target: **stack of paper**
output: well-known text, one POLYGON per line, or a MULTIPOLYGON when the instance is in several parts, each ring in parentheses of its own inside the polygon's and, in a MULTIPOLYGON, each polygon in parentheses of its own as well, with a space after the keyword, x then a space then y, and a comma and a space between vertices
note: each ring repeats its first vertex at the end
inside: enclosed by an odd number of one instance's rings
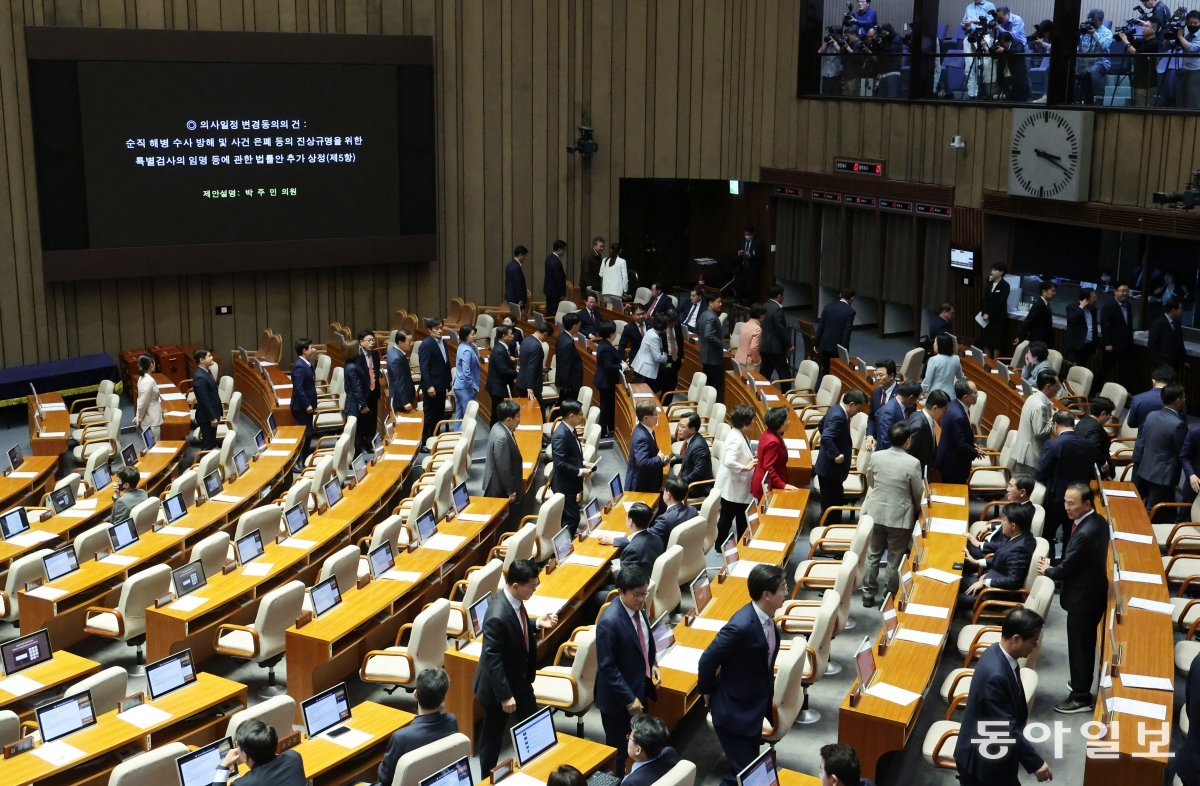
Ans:
POLYGON ((920 694, 882 682, 878 682, 865 690, 864 693, 883 700, 903 706, 907 706, 920 699, 920 694))
POLYGON ((962 577, 958 574, 935 568, 927 568, 917 572, 917 575, 930 578, 943 583, 952 583, 959 582, 962 577))
POLYGON ((939 619, 946 619, 950 611, 948 608, 922 604, 910 603, 905 606, 905 613, 920 616, 924 616, 939 619))
POLYGON ((367 743, 372 739, 372 735, 366 732, 351 728, 335 737, 324 734, 318 737, 348 749, 355 749, 367 743))
POLYGON ((207 602, 207 598, 194 595, 189 595, 176 600, 168 606, 169 609, 182 612, 189 612, 198 608, 207 602))
POLYGON ((897 640, 908 641, 933 646, 940 646, 942 642, 940 634, 927 632, 918 631, 903 627, 898 629, 895 637, 897 640))
POLYGON ((85 756, 85 752, 61 740, 44 744, 34 749, 32 754, 55 766, 62 766, 85 756))
POLYGON ((953 519, 939 517, 935 517, 930 520, 928 531, 946 534, 957 535, 962 535, 966 534, 967 528, 966 522, 953 519))
POLYGON ((141 704, 127 711, 118 713, 116 717, 140 729, 147 729, 171 719, 171 714, 157 707, 147 704, 141 704))
POLYGON ((705 650, 680 645, 676 645, 667 653, 659 663, 660 667, 694 674, 698 672, 699 659, 705 650))
POLYGON ((17 674, 8 677, 0 681, 0 691, 3 691, 14 696, 23 696, 42 689, 46 687, 41 683, 23 675, 17 674))
POLYGON ((260 577, 268 575, 273 568, 273 564, 262 562, 252 562, 241 567, 244 575, 254 577, 260 577))
POLYGON ((712 619, 699 617, 692 620, 691 627, 696 629, 715 632, 721 630, 725 625, 727 621, 719 619, 712 619))
POLYGON ((438 533, 424 540, 421 545, 428 548, 441 551, 455 551, 466 540, 464 537, 456 536, 443 533, 438 533))

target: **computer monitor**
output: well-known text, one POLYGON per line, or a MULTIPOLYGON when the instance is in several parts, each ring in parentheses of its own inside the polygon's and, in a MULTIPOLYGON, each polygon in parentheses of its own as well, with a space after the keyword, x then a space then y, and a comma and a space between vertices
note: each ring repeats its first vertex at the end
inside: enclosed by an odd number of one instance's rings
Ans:
POLYGON ((2 660, 5 675, 9 676, 36 665, 53 659, 53 653, 47 628, 19 637, 0 646, 0 660, 2 660))
POLYGON ((98 491, 108 486, 112 483, 112 473, 106 463, 97 466, 91 473, 91 484, 93 489, 98 491))
POLYGON ((15 471, 22 465, 24 460, 21 449, 19 445, 14 445, 7 450, 7 457, 11 467, 15 471))
POLYGON ((459 484, 453 489, 452 496, 454 506, 456 514, 461 514, 467 507, 470 503, 470 499, 466 484, 465 482, 459 484))
POLYGON ((48 582, 52 582, 79 569, 77 558, 74 546, 69 544, 43 557, 44 570, 48 582))
POLYGON ((478 639, 482 637, 483 631, 483 626, 489 606, 493 596, 493 592, 489 592, 479 599, 474 602, 468 609, 468 616, 470 627, 470 634, 472 639, 478 639))
POLYGON ((276 422, 273 413, 268 415, 267 421, 268 425, 268 428, 272 438, 274 438, 277 432, 277 427, 276 422))
POLYGON ((288 509, 284 514, 284 522, 287 533, 291 536, 296 536, 308 525, 308 519, 306 507, 305 503, 299 503, 288 509))
POLYGON ((584 533, 589 534, 600 526, 602 519, 601 509, 597 500, 593 497, 586 505, 584 509, 583 522, 584 533))
POLYGON ((268 441, 263 431, 260 428, 255 435, 255 440, 256 452, 260 452, 267 447, 268 441))
POLYGON ((655 642, 656 652, 656 659, 659 663, 671 647, 675 644, 674 629, 670 622, 670 613, 664 613, 651 625, 651 636, 655 642))
POLYGON ((138 541, 139 539, 137 530, 131 518, 128 518, 109 527, 108 534, 114 552, 122 549, 138 541))
POLYGON ((213 782, 214 774, 221 762, 232 747, 231 738, 226 737, 178 757, 176 761, 180 786, 210 786, 213 782))
POLYGON ((335 729, 338 725, 352 716, 348 698, 346 683, 341 683, 302 702, 302 712, 307 734, 310 739, 327 731, 341 733, 342 729, 335 729))
POLYGON ((738 786, 779 786, 779 781, 776 763, 775 749, 769 747, 737 775, 738 786))
POLYGON ((146 666, 146 680, 151 699, 155 700, 195 682, 197 678, 190 647, 146 666))
POLYGON ((248 459, 244 450, 239 450, 234 454, 233 459, 236 474, 239 478, 248 471, 249 467, 248 459))
POLYGON ((384 443, 382 435, 377 434, 372 441, 372 452, 376 461, 380 460, 382 457, 384 449, 384 443))
POLYGON ((737 562, 739 558, 737 546, 737 540, 736 531, 731 531, 725 542, 721 546, 721 551, 726 567, 731 567, 737 562))
POLYGON ((609 482, 609 486, 611 501, 615 504, 619 501, 623 493, 622 483, 620 474, 615 474, 609 482))
POLYGON ((394 568, 395 562, 390 542, 384 541, 378 546, 370 550, 368 554, 368 562, 371 574, 373 579, 377 579, 388 571, 394 568))
POLYGON ((564 526, 554 535, 552 541, 555 555, 557 562, 561 565, 570 557, 573 552, 573 541, 569 530, 564 526))
POLYGON ((172 571, 172 582, 175 589, 175 594, 179 597, 183 597, 206 586, 206 578, 203 565, 201 560, 196 560, 172 571))
POLYGON ((132 443, 122 448, 121 455, 124 466, 129 467, 136 467, 138 456, 137 451, 132 443))
POLYGON ((455 762, 420 780, 417 786, 473 786, 472 774, 468 756, 464 756, 455 762))
POLYGON ((239 564, 245 565, 263 554, 265 549, 262 539, 261 530, 256 529, 236 541, 236 553, 239 564))
POLYGON ((418 518, 417 525, 419 540, 422 544, 437 533, 436 520, 433 511, 429 510, 421 514, 418 518))
POLYGON ((331 508, 339 502, 342 497, 342 488, 339 480, 335 476, 325 484, 324 489, 328 507, 331 508))
POLYGON ((876 672, 876 666, 874 658, 873 649, 869 637, 865 637, 855 655, 855 663, 859 680, 862 688, 865 689, 869 687, 876 672))
POLYGON ((212 470, 204 479, 205 496, 209 499, 211 499, 222 491, 222 482, 219 470, 212 470))
POLYGON ((836 348, 840 359, 849 366, 850 363, 850 357, 848 352, 848 348, 838 344, 836 348))
POLYGON ((712 595, 711 587, 709 581, 707 570, 701 570, 699 574, 694 578, 690 584, 690 589, 694 603, 695 612, 698 616, 704 611, 711 599, 712 595))
POLYGON ((360 453, 352 460, 351 468, 356 482, 361 482, 366 478, 368 460, 365 454, 360 453))
POLYGON ((17 507, 0 515, 0 535, 7 540, 26 531, 30 528, 26 510, 22 507, 17 507))
POLYGON ((83 729, 94 725, 97 721, 90 691, 84 691, 78 694, 48 702, 36 708, 36 719, 43 744, 58 740, 83 729))
POLYGON ((913 574, 909 571, 901 574, 899 578, 899 587, 901 599, 907 604, 911 596, 914 584, 913 574))
POLYGON ((888 593, 884 598, 880 606, 882 613, 884 636, 885 643, 890 644, 894 638, 898 627, 898 617, 892 593, 888 593))
POLYGON ((511 734, 519 768, 524 768, 534 759, 557 745, 557 735, 554 727, 552 708, 546 707, 536 712, 513 727, 511 734))
POLYGON ((54 490, 49 495, 53 511, 57 515, 74 506, 75 502, 75 497, 74 492, 70 485, 54 490))
POLYGON ((319 617, 340 604, 342 600, 336 576, 331 576, 325 580, 318 583, 309 590, 315 617, 319 617))
POLYGON ((185 502, 181 494, 175 494, 165 499, 163 503, 164 514, 168 524, 174 523, 186 515, 187 511, 185 502))
POLYGON ((142 430, 142 435, 146 450, 150 450, 155 446, 156 442, 151 428, 148 427, 142 430))

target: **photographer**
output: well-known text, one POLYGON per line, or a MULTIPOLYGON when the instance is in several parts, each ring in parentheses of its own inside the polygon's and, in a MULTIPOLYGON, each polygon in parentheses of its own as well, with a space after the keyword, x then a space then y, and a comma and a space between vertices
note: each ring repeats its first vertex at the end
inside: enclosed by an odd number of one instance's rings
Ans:
POLYGON ((1139 23, 1144 27, 1153 22, 1157 32, 1154 37, 1159 41, 1159 52, 1164 48, 1164 31, 1172 15, 1171 11, 1167 4, 1167 0, 1143 0, 1143 5, 1147 12, 1139 23))
POLYGON ((859 38, 864 38, 869 30, 878 27, 878 20, 877 13, 871 6, 871 0, 857 0, 857 9, 853 11, 848 10, 844 21, 844 25, 855 27, 855 32, 859 38))
POLYGON ((1029 52, 1049 56, 1052 46, 1051 37, 1053 24, 1052 20, 1046 19, 1038 23, 1030 34, 1026 45, 1029 52))
POLYGON ((1190 10, 1186 16, 1186 27, 1175 30, 1176 41, 1182 52, 1180 68, 1177 72, 1177 96, 1176 105, 1181 108, 1200 109, 1200 10, 1190 10))
POLYGON ((997 35, 997 42, 991 53, 997 56, 1004 73, 1002 98, 1009 101, 1024 102, 1029 100, 1031 91, 1025 45, 1018 41, 1012 32, 1001 30, 997 35))
POLYGON ((964 40, 964 70, 966 85, 966 94, 969 101, 978 98, 980 84, 985 85, 985 97, 991 93, 992 84, 995 80, 995 63, 990 57, 981 56, 989 50, 994 42, 987 28, 988 22, 994 18, 996 7, 990 0, 982 0, 982 2, 974 2, 966 6, 961 26, 966 33, 964 40))
POLYGON ((901 61, 902 47, 891 24, 886 23, 876 30, 871 45, 875 58, 875 71, 878 80, 876 85, 875 96, 885 98, 899 98, 901 94, 901 61))
POLYGON ((1013 14, 1007 6, 1001 6, 996 9, 995 18, 1000 31, 1011 33, 1012 39, 1021 45, 1024 50, 1028 44, 1023 20, 1020 16, 1013 14))
POLYGON ((1104 13, 1099 9, 1092 9, 1088 14, 1086 20, 1080 24, 1075 73, 1079 86, 1078 95, 1082 103, 1098 105, 1103 105, 1108 73, 1112 65, 1108 56, 1114 38, 1112 32, 1103 25, 1104 13))
POLYGON ((842 82, 842 95, 852 97, 871 94, 866 90, 866 81, 868 54, 864 46, 863 40, 857 35, 857 28, 847 25, 844 41, 841 46, 842 82))
MULTIPOLYGON (((1157 58, 1149 57, 1133 57, 1131 83, 1135 106, 1144 107, 1154 106, 1157 81, 1157 58)), ((1155 22, 1146 19, 1145 24, 1137 25, 1132 38, 1124 28, 1117 33, 1117 39, 1124 45, 1126 54, 1133 55, 1150 55, 1160 52, 1162 37, 1155 22)))
POLYGON ((822 56, 820 61, 821 85, 820 95, 825 96, 836 96, 842 94, 842 75, 843 69, 841 56, 840 31, 837 27, 829 27, 818 52, 822 56))

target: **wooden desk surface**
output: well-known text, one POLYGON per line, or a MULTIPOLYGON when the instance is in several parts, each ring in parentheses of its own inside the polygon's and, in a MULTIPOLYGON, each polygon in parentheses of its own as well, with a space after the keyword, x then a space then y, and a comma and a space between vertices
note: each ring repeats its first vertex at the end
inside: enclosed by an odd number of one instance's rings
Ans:
MULTIPOLYGON (((1160 577, 1160 585, 1120 580, 1119 589, 1124 608, 1121 622, 1115 624, 1116 641, 1124 644, 1120 673, 1159 677, 1174 682, 1174 633, 1171 615, 1130 607, 1129 600, 1135 597, 1169 604, 1169 591, 1164 575, 1162 558, 1146 511, 1132 483, 1105 482, 1104 486, 1115 531, 1151 537, 1151 543, 1138 543, 1119 539, 1111 541, 1120 557, 1122 571, 1147 573, 1160 577), (1133 497, 1113 497, 1112 491, 1135 492, 1133 497)), ((1114 677, 1110 696, 1166 706, 1166 720, 1160 721, 1118 713, 1113 716, 1114 724, 1105 740, 1097 743, 1095 753, 1115 750, 1119 754, 1113 759, 1095 757, 1090 750, 1085 765, 1085 784, 1140 783, 1162 782, 1171 737, 1174 695, 1163 691, 1125 687, 1119 677, 1114 677)), ((1101 625, 1101 657, 1105 665, 1113 661, 1113 641, 1107 636, 1107 621, 1115 606, 1112 577, 1113 557, 1109 550, 1110 590, 1107 613, 1101 625)), ((1099 723, 1103 720, 1104 708, 1098 699, 1092 720, 1099 723)))
POLYGON ((29 693, 16 695, 6 692, 4 679, 0 679, 0 709, 11 709, 19 714, 32 716, 32 709, 22 713, 16 705, 23 700, 74 682, 96 673, 102 668, 100 663, 87 659, 64 650, 56 650, 52 660, 31 667, 19 673, 21 677, 39 682, 44 687, 29 693))
POLYGON ((6 511, 16 506, 36 500, 49 491, 53 484, 55 471, 58 464, 58 456, 31 455, 25 457, 18 469, 8 475, 0 476, 0 511, 6 511))
MULTIPOLYGON (((940 619, 901 612, 898 616, 899 627, 936 634, 941 637, 941 646, 936 647, 908 641, 894 640, 883 657, 876 654, 877 675, 875 680, 921 694, 922 698, 906 707, 864 693, 856 706, 851 706, 849 693, 840 705, 839 742, 854 746, 859 755, 864 777, 874 777, 880 756, 890 751, 902 749, 915 725, 926 695, 931 686, 950 627, 959 590, 959 582, 945 583, 916 574, 911 599, 911 603, 941 607, 947 610, 946 616, 940 619)), ((961 559, 966 536, 930 532, 922 537, 927 552, 922 568, 930 567, 954 573, 953 564, 961 559)), ((930 501, 926 514, 928 518, 944 518, 969 523, 967 488, 963 485, 931 483, 931 496, 961 497, 962 505, 930 501)), ((911 556, 901 568, 902 573, 911 569, 911 556)), ((856 678, 851 691, 860 684, 856 678)), ((876 638, 876 651, 881 632, 876 638)))
MULTIPOLYGON (((1025 398, 1019 389, 1019 373, 1013 373, 1009 381, 1003 380, 995 370, 1000 363, 992 359, 985 359, 985 366, 981 367, 978 360, 965 354, 971 350, 964 349, 960 357, 961 365, 968 379, 976 384, 978 391, 987 393, 982 420, 983 425, 990 429, 997 415, 1004 414, 1010 418, 1010 428, 1017 428, 1025 398)), ((1056 408, 1062 408, 1061 403, 1056 399, 1052 402, 1056 408)))
POLYGON ((779 780, 779 786, 821 786, 821 782, 818 777, 785 769, 779 769, 777 773, 779 780))
POLYGON ((851 389, 857 389, 863 392, 868 398, 868 403, 864 411, 870 413, 870 400, 874 387, 874 375, 870 372, 856 371, 839 357, 830 360, 830 372, 842 382, 842 393, 847 392, 851 389))
MULTIPOLYGON (((182 400, 174 397, 182 393, 170 378, 162 373, 155 373, 153 376, 160 389, 161 404, 163 412, 163 421, 160 432, 160 440, 186 440, 192 429, 190 408, 185 396, 182 400)), ((136 403, 136 389, 130 392, 136 403)), ((136 378, 133 382, 136 386, 136 378)))
MULTIPOLYGON (((352 707, 350 720, 345 724, 353 729, 368 733, 371 738, 355 748, 348 749, 323 737, 309 738, 294 748, 304 761, 305 776, 309 779, 318 779, 345 763, 352 757, 359 758, 361 753, 377 745, 385 745, 391 734, 411 722, 415 717, 412 713, 373 702, 367 701, 352 707)), ((372 764, 356 760, 355 767, 359 769, 372 764)), ((375 756, 375 764, 381 756, 375 756)))
MULTIPOLYGON (((178 690, 150 704, 172 715, 168 720, 145 729, 139 728, 116 717, 116 710, 100 715, 95 725, 64 738, 65 742, 85 752, 85 757, 63 765, 53 765, 28 751, 6 762, 4 766, 6 782, 17 784, 38 781, 72 769, 87 761, 132 744, 145 748, 173 740, 192 733, 202 721, 193 717, 226 701, 237 700, 246 703, 248 689, 243 685, 208 673, 199 673, 195 684, 178 690)), ((227 719, 219 718, 222 729, 227 719)))
POLYGON ((274 363, 252 359, 252 365, 243 360, 239 351, 235 349, 229 353, 232 360, 232 375, 235 380, 236 389, 242 393, 243 411, 262 429, 266 430, 268 426, 268 416, 274 415, 277 426, 295 425, 290 406, 291 402, 292 386, 289 373, 274 363))
MULTIPOLYGON (((635 383, 627 387, 619 385, 616 391, 615 402, 614 436, 616 443, 627 459, 629 454, 629 447, 633 429, 637 424, 635 409, 637 403, 641 401, 650 401, 658 405, 658 398, 646 383, 635 383)), ((666 410, 659 406, 659 423, 655 430, 655 437, 659 450, 670 455, 673 439, 671 425, 665 415, 666 410)), ((664 475, 668 468, 664 466, 664 475)))
MULTIPOLYGON (((585 777, 596 771, 613 757, 616 752, 615 748, 585 739, 557 732, 558 744, 552 749, 533 760, 527 767, 516 771, 545 783, 550 775, 560 766, 569 764, 579 770, 585 777)), ((491 783, 490 774, 480 782, 480 786, 491 783)))
POLYGON ((788 417, 783 436, 785 440, 799 440, 799 442, 786 443, 789 451, 788 466, 788 479, 791 484, 804 489, 811 484, 813 460, 811 447, 804 424, 777 387, 756 372, 749 372, 744 378, 733 372, 727 372, 725 390, 727 409, 732 412, 733 407, 742 404, 749 404, 755 409, 755 425, 752 438, 758 439, 765 427, 765 417, 769 408, 784 407, 788 409, 788 417))
POLYGON ((70 429, 70 416, 62 396, 56 392, 38 393, 37 401, 32 395, 27 396, 27 420, 32 454, 39 456, 52 456, 56 458, 67 451, 70 429), (63 409, 45 410, 46 405, 62 405, 63 409), (38 400, 41 403, 43 410, 39 419, 38 412, 38 400))

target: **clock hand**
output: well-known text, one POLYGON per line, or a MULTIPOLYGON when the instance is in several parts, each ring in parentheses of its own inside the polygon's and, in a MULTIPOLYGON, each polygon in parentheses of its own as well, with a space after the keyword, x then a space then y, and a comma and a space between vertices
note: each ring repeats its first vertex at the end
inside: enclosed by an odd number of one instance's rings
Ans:
POLYGON ((1052 161, 1060 161, 1061 157, 1036 148, 1035 147, 1034 152, 1037 157, 1052 161))

